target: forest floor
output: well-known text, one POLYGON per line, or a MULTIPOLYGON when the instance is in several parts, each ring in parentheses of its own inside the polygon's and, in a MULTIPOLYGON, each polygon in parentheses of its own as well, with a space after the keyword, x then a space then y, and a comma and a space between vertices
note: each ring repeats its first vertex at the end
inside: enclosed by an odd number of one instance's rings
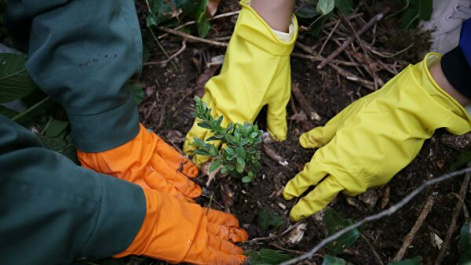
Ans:
MULTIPOLYGON (((283 233, 293 225, 288 218, 293 202, 282 199, 282 190, 287 181, 296 175, 311 158, 315 150, 304 149, 297 143, 301 134, 317 126, 322 126, 349 104, 375 90, 410 63, 419 62, 424 51, 428 49, 429 33, 417 29, 409 30, 400 29, 398 16, 383 19, 369 27, 361 37, 361 46, 349 27, 340 16, 332 16, 325 24, 317 38, 301 30, 292 57, 292 85, 300 90, 294 93, 288 105, 288 137, 286 141, 262 145, 262 170, 255 180, 248 184, 241 183, 240 179, 218 176, 207 185, 208 176, 203 174, 197 179, 204 191, 199 203, 220 210, 232 213, 238 217, 242 226, 249 232, 250 240, 240 245, 246 250, 258 250, 262 248, 278 249, 293 256, 299 256, 312 248, 328 235, 321 218, 315 216, 304 220, 306 228, 301 241, 295 244, 288 243, 289 233, 283 233), (265 231, 257 225, 257 215, 266 205, 283 217, 283 225, 265 231), (331 62, 319 70, 320 56, 326 57, 334 52, 351 35, 354 41, 331 62), (266 153, 269 148, 287 161, 284 165, 266 153), (301 105, 303 100, 308 103, 308 107, 301 105), (311 119, 308 111, 315 112, 311 119)), ((193 122, 194 95, 202 95, 204 81, 216 74, 220 66, 207 66, 211 59, 225 54, 225 48, 199 42, 186 41, 182 49, 182 36, 164 35, 164 31, 154 30, 164 48, 170 55, 178 53, 173 60, 175 67, 170 63, 159 63, 167 59, 157 45, 153 45, 148 60, 138 81, 145 88, 145 99, 139 107, 141 121, 175 147, 181 150, 184 138, 193 122)), ((433 264, 437 257, 441 243, 449 229, 453 211, 464 177, 457 177, 450 180, 428 187, 408 204, 391 216, 363 225, 360 230, 363 236, 352 245, 335 255, 355 264, 387 264, 391 262, 424 209, 428 201, 434 200, 433 207, 408 246, 404 258, 419 257, 421 264, 433 264)), ((413 162, 401 171, 384 187, 372 189, 365 194, 356 197, 338 196, 330 206, 339 215, 354 222, 392 206, 427 180, 451 171, 451 167, 458 158, 461 151, 457 150, 460 139, 451 138, 446 131, 438 131, 431 139, 426 141, 419 154, 413 162), (445 144, 451 140, 456 144, 445 144)), ((212 20, 210 32, 206 39, 228 43, 237 15, 212 20)), ((368 6, 364 0, 347 19, 357 31, 373 17, 387 7, 368 6)), ((459 228, 465 223, 465 217, 460 214, 447 252, 441 264, 457 264, 461 250, 459 246, 459 228)), ((143 1, 136 1, 144 37, 149 37, 149 32, 144 23, 147 10, 143 1)), ((236 1, 223 1, 219 6, 218 15, 239 10, 236 1)), ((324 248, 312 258, 297 264, 322 264, 322 257, 330 252, 324 248)), ((256 122, 264 129, 266 112, 262 112, 256 122)), ((150 264, 148 260, 135 259, 134 264, 150 264)), ((470 205, 470 199, 466 199, 466 205, 470 205)))

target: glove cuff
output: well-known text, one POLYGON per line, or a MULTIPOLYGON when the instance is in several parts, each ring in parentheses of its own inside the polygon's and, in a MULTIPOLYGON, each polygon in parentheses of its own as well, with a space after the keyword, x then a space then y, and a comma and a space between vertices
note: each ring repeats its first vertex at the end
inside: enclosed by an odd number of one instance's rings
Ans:
MULTIPOLYGON (((444 127, 450 132, 454 134, 462 134, 471 131, 471 120, 467 112, 462 105, 458 103, 455 99, 442 89, 436 82, 431 75, 429 68, 435 64, 440 63, 441 55, 437 53, 428 53, 422 62, 415 66, 420 70, 415 72, 416 77, 419 82, 422 82, 421 86, 439 107, 435 108, 435 112, 441 112, 437 116, 441 118, 434 117, 434 120, 437 120, 439 124, 436 128, 444 127)), ((433 115, 435 114, 429 113, 426 115, 433 115)))

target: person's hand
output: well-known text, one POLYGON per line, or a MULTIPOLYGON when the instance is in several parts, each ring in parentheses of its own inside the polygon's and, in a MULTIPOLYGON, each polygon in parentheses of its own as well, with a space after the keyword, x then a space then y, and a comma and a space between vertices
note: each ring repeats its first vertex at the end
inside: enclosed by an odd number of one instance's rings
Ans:
POLYGON ((464 108, 437 85, 431 76, 428 67, 439 62, 439 54, 428 54, 421 63, 408 67, 390 81, 381 89, 355 102, 339 113, 324 126, 313 129, 300 137, 300 144, 306 148, 319 148, 315 153, 310 163, 306 164, 303 171, 290 180, 283 191, 284 198, 288 200, 301 196, 310 186, 317 186, 312 191, 300 199, 290 212, 291 219, 297 221, 318 212, 326 206, 341 192, 352 196, 365 192, 368 188, 385 184, 399 171, 413 160, 421 148, 425 140, 431 137, 436 129, 443 128, 454 134, 462 134, 471 130, 471 120, 464 108))
POLYGON ((175 196, 180 199, 190 201, 201 194, 201 188, 189 178, 195 178, 198 174, 198 170, 194 164, 171 147, 155 134, 147 131, 143 125, 140 125, 140 130, 137 136, 133 139, 125 144, 110 150, 98 153, 87 153, 79 151, 77 153, 82 166, 93 170, 97 172, 113 176, 139 185, 143 187, 147 187, 175 196))
POLYGON ((196 204, 183 202, 171 196, 149 189, 143 189, 146 199, 146 215, 139 231, 130 246, 123 252, 113 257, 121 257, 129 255, 141 255, 166 261, 172 263, 215 264, 227 265, 234 264, 241 264, 244 260, 243 250, 230 242, 245 242, 248 238, 247 232, 239 226, 238 220, 233 215, 210 209, 204 208, 196 204))
MULTIPOLYGON (((216 118, 221 115, 225 117, 221 126, 226 126, 231 122, 236 123, 253 122, 264 105, 268 105, 267 122, 267 129, 276 140, 286 140, 287 129, 286 116, 286 106, 290 98, 291 75, 290 66, 290 54, 293 48, 296 37, 295 35, 290 42, 283 42, 278 38, 263 19, 251 8, 251 7, 241 2, 242 8, 230 42, 220 74, 210 79, 205 86, 205 93, 202 99, 212 111, 212 115, 216 118)), ((192 155, 195 148, 191 143, 197 138, 204 140, 211 136, 208 130, 198 127, 196 119, 186 137, 184 148, 184 153, 192 155)), ((209 157, 195 156, 194 161, 199 165, 207 161, 209 157)), ((297 33, 297 26, 296 21, 293 30, 297 33)))

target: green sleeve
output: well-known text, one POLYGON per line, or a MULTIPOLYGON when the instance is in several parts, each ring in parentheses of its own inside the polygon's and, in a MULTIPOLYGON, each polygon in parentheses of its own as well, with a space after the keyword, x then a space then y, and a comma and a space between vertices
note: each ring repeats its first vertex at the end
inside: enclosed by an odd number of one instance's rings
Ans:
POLYGON ((139 131, 137 110, 129 84, 129 79, 140 71, 142 63, 142 39, 133 0, 52 0, 48 1, 28 0, 8 0, 5 16, 5 23, 22 43, 29 54, 29 59, 26 64, 26 69, 35 83, 45 92, 66 109, 71 124, 74 140, 78 149, 87 152, 99 152, 111 149, 129 141, 135 137, 139 131))
POLYGON ((82 168, 58 153, 42 148, 36 137, 22 127, 0 115, 0 264, 68 264, 80 258, 87 258, 91 259, 107 257, 124 251, 129 245, 141 226, 146 210, 145 199, 142 189, 136 185, 82 168))

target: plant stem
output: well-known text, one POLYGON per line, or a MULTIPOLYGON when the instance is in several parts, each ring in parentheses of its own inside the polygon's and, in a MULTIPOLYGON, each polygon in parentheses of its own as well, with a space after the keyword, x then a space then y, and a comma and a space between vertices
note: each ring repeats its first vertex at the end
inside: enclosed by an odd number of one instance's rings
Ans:
POLYGON ((19 114, 12 118, 13 121, 16 121, 28 114, 39 107, 40 106, 44 104, 51 99, 49 96, 39 102, 29 108, 25 111, 19 114))
MULTIPOLYGON (((149 30, 153 38, 161 50, 167 58, 168 59, 170 59, 170 57, 167 52, 161 44, 160 42, 155 35, 151 27, 148 27, 149 30)), ((170 62, 175 70, 178 72, 180 72, 178 68, 175 63, 174 63, 172 59, 170 62)))

